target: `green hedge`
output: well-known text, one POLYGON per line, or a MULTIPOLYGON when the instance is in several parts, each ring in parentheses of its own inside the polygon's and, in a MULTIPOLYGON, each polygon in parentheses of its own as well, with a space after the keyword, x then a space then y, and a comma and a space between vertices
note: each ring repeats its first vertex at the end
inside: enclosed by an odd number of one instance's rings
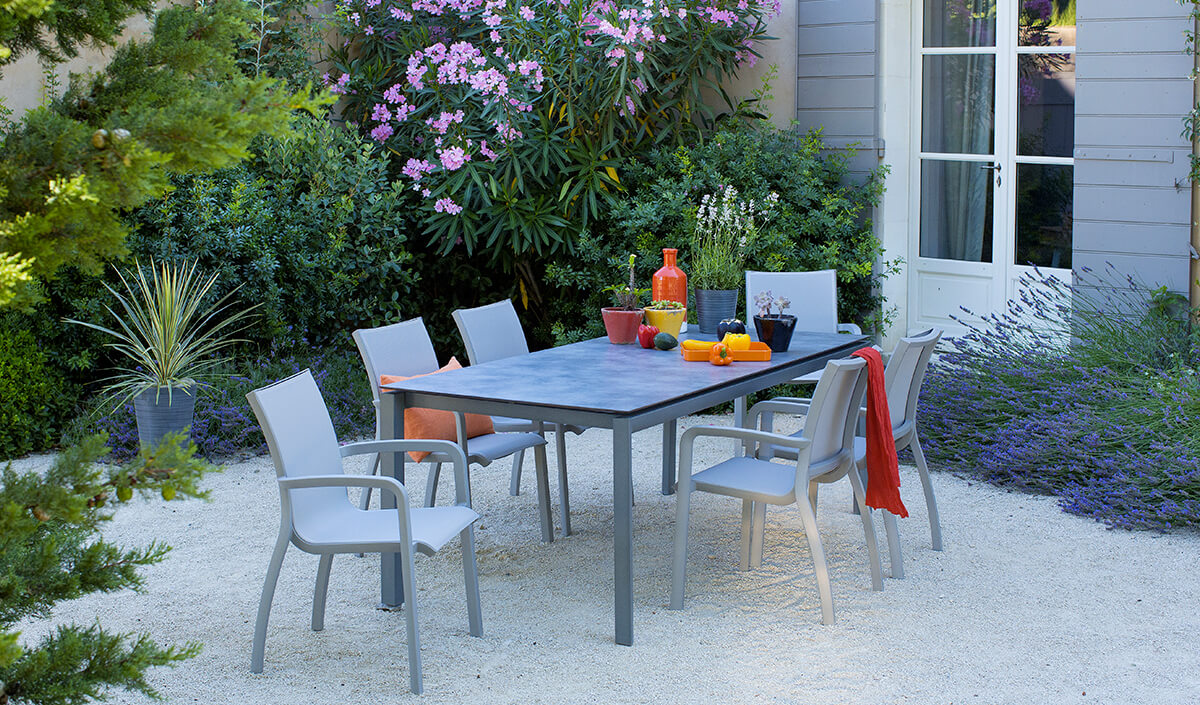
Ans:
POLYGON ((70 397, 65 393, 62 379, 47 362, 47 357, 31 332, 14 325, 17 321, 16 317, 6 316, 0 319, 0 385, 0 452, 0 458, 8 458, 46 449, 58 440, 56 428, 72 405, 70 397))

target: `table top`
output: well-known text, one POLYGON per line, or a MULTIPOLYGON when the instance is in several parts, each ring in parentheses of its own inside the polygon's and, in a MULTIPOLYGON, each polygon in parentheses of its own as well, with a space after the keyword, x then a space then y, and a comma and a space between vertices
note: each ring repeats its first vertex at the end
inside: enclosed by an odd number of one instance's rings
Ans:
POLYGON ((843 349, 846 354, 870 342, 866 336, 796 331, 789 352, 773 353, 770 362, 735 362, 727 366, 715 366, 705 362, 685 362, 678 350, 666 351, 644 349, 637 345, 613 345, 604 337, 385 385, 384 390, 427 393, 447 397, 494 401, 540 407, 580 410, 621 416, 632 415, 663 404, 790 367, 798 367, 811 360, 843 349))

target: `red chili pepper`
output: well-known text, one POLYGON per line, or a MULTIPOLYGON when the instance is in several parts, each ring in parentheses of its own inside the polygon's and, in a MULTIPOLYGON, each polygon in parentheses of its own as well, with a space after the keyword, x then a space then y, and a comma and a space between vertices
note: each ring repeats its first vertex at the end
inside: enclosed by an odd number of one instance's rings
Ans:
POLYGON ((658 327, 643 324, 639 326, 638 335, 638 343, 644 348, 649 349, 654 347, 654 338, 660 331, 658 327))

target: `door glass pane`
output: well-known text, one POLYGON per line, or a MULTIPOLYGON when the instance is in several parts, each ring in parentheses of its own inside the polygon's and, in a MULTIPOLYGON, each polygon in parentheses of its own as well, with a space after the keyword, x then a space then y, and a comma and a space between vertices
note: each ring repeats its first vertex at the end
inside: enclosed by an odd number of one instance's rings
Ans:
POLYGON ((1018 117, 1018 155, 1069 157, 1073 155, 1074 137, 1075 54, 1048 54, 1018 55, 1017 113, 1018 117))
POLYGON ((995 46, 996 24, 996 0, 924 0, 924 47, 954 47, 995 46))
POLYGON ((1018 164, 1016 178, 1016 250, 1015 265, 1034 264, 1040 266, 1059 268, 1071 268, 1072 247, 1073 166, 1062 165, 1018 164))
POLYGON ((975 154, 993 154, 994 118, 993 106, 995 79, 995 55, 938 55, 923 57, 922 134, 922 150, 929 152, 975 154))
POLYGON ((1076 0, 1017 0, 1020 2, 1018 20, 1018 41, 1021 46, 1075 46, 1076 41, 1075 12, 1076 0))
POLYGON ((934 258, 979 262, 992 262, 993 172, 982 167, 990 166, 990 162, 973 161, 957 162, 938 160, 922 160, 921 171, 920 256, 934 258))

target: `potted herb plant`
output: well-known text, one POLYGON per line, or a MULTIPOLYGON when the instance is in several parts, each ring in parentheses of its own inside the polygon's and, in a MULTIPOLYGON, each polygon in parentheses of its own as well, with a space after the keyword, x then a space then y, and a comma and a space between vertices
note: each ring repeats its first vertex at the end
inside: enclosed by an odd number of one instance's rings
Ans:
POLYGON ((687 310, 684 304, 671 300, 654 300, 644 311, 647 324, 657 328, 662 332, 669 333, 674 337, 678 338, 682 325, 686 320, 687 310))
POLYGON ((116 324, 114 328, 72 319, 67 321, 105 333, 114 340, 105 344, 126 358, 128 366, 117 368, 116 374, 109 378, 106 390, 118 406, 133 398, 140 442, 144 446, 156 446, 165 434, 183 431, 192 425, 196 393, 227 359, 218 353, 242 340, 228 337, 246 328, 252 308, 232 311, 232 291, 204 309, 204 302, 217 279, 217 273, 207 277, 198 274, 195 263, 168 264, 151 261, 149 276, 137 263, 129 275, 118 272, 124 290, 119 291, 105 284, 118 303, 117 308, 105 307, 116 324))
POLYGON ((635 272, 634 265, 637 255, 631 254, 628 261, 628 285, 612 285, 605 290, 614 293, 615 306, 602 308, 602 315, 609 341, 614 344, 631 344, 636 340, 638 329, 643 317, 643 310, 637 306, 638 298, 643 291, 635 288, 635 272))
POLYGON ((771 209, 779 199, 774 192, 761 204, 753 200, 742 201, 736 188, 724 185, 717 194, 705 194, 695 215, 695 224, 692 235, 690 259, 691 271, 690 280, 695 292, 698 325, 701 333, 715 333, 720 321, 736 316, 739 292, 744 284, 745 261, 758 232, 759 224, 756 219, 764 221, 771 216, 771 209))
POLYGON ((755 297, 755 305, 759 311, 753 319, 759 340, 769 346, 773 352, 783 352, 788 349, 796 324, 796 316, 782 313, 790 306, 790 300, 782 296, 775 297, 770 290, 764 290, 755 297), (773 306, 779 312, 775 314, 770 313, 773 306))

